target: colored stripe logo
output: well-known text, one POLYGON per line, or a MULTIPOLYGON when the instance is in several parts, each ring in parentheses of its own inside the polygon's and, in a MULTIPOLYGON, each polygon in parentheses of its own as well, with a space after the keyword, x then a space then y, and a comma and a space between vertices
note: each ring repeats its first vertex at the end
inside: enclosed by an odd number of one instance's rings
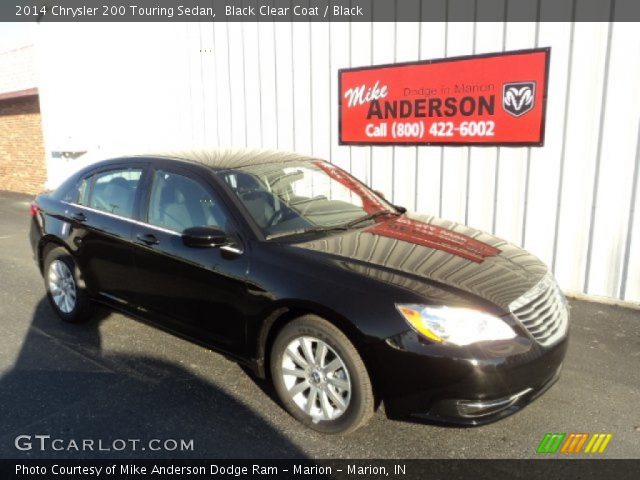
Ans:
POLYGON ((604 453, 613 435, 610 433, 568 433, 546 433, 538 446, 536 454, 553 454, 557 453, 564 454, 576 454, 580 453, 595 454, 599 454, 604 453))

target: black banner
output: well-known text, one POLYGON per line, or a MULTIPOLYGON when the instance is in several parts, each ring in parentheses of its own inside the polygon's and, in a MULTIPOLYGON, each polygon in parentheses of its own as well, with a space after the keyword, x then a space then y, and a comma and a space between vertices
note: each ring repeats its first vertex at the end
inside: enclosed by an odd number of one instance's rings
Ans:
POLYGON ((640 21, 640 3, 636 0, 281 0, 105 0, 98 1, 83 0, 16 0, 0 2, 0 22, 26 21, 81 22, 152 22, 268 21, 289 22, 294 21, 313 22, 430 21, 633 21, 640 21))
POLYGON ((65 460, 0 460, 0 477, 4 480, 13 479, 68 480, 101 479, 166 479, 183 478, 196 479, 229 478, 328 479, 351 479, 358 480, 387 478, 391 480, 435 479, 452 480, 471 478, 512 479, 570 479, 579 478, 583 480, 610 478, 618 480, 636 479, 640 466, 640 460, 417 460, 241 460, 65 460))

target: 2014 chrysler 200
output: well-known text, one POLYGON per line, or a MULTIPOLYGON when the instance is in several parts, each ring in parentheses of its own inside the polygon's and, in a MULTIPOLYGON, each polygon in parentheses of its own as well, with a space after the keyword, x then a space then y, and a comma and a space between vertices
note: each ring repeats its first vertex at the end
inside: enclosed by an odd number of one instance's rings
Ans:
POLYGON ((527 251, 485 233, 438 218, 407 213, 332 164, 295 154, 246 150, 176 152, 115 158, 78 171, 53 193, 39 195, 31 209, 32 220, 30 238, 51 305, 62 319, 73 323, 89 317, 93 300, 142 316, 171 331, 211 347, 252 368, 260 376, 270 378, 284 407, 306 426, 327 433, 352 431, 365 423, 381 401, 390 417, 411 416, 447 423, 478 425, 517 411, 556 381, 567 347, 568 314, 566 301, 547 267, 527 251))

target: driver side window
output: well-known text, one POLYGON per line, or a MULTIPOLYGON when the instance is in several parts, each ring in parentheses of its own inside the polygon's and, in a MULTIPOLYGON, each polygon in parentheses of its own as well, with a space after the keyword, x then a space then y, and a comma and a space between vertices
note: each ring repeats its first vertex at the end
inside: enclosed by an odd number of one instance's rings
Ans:
POLYGON ((221 204, 216 197, 198 182, 186 176, 161 170, 157 170, 154 175, 153 183, 150 198, 148 214, 148 223, 163 228, 180 233, 186 229, 197 226, 212 226, 227 232, 227 217, 224 212, 221 204))

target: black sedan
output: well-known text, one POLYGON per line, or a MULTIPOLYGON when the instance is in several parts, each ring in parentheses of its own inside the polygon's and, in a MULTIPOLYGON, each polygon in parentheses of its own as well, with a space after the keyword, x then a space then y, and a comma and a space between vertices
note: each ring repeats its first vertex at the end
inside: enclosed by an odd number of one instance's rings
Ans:
POLYGON ((390 417, 411 416, 437 422, 479 425, 513 413, 546 390, 558 377, 568 342, 568 313, 566 301, 547 267, 529 252, 486 233, 434 217, 409 214, 331 163, 291 153, 242 150, 171 152, 115 158, 92 165, 75 174, 53 193, 38 196, 31 209, 31 243, 52 307, 64 321, 77 322, 90 318, 93 302, 100 302, 154 322, 160 327, 217 350, 272 381, 285 409, 307 426, 328 433, 352 431, 365 423, 382 401, 390 417))

